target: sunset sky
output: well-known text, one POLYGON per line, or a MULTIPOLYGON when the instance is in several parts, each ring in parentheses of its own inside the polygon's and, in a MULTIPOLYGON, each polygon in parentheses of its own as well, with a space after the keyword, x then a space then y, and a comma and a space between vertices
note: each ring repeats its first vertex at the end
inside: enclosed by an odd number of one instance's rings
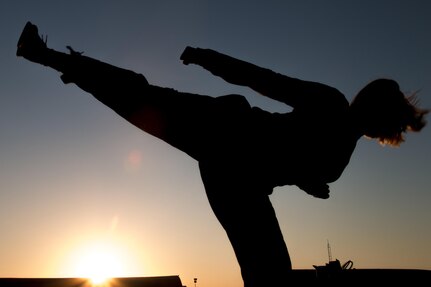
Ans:
MULTIPOLYGON (((291 109, 280 103, 266 99, 249 89, 230 85, 199 67, 183 65, 178 58, 186 46, 210 48, 296 78, 320 82, 336 87, 350 100, 368 82, 381 77, 396 79, 405 93, 418 92, 421 106, 431 109, 431 0, 290 1, 174 0, 112 1, 37 1, 1 0, 0 8, 0 277, 80 277, 101 258, 114 264, 104 269, 112 271, 112 276, 150 276, 179 275, 184 285, 193 286, 193 278, 198 278, 198 287, 242 286, 239 268, 229 242, 208 204, 196 162, 185 154, 134 127, 89 95, 73 85, 63 85, 57 72, 15 56, 17 40, 26 22, 30 21, 37 25, 41 34, 48 35, 48 46, 66 52, 66 44, 92 57, 144 74, 152 84, 213 96, 235 93, 245 95, 252 105, 274 112, 285 112, 291 109)), ((361 139, 349 165, 340 179, 331 185, 331 197, 327 200, 316 199, 293 187, 278 187, 271 196, 295 269, 308 269, 328 261, 327 240, 331 245, 333 258, 342 261, 353 260, 355 268, 398 268, 431 269, 431 127, 427 126, 421 133, 408 134, 406 142, 399 148, 382 147, 374 141, 361 139)))

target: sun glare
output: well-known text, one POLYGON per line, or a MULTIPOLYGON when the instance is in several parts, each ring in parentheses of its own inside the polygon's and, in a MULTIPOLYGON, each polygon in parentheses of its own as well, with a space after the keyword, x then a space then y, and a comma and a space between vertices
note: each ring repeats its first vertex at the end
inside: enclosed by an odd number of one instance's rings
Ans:
POLYGON ((103 285, 109 281, 109 279, 122 276, 125 271, 122 259, 118 251, 112 246, 105 244, 96 244, 86 248, 79 253, 76 264, 75 273, 80 277, 89 279, 94 286, 103 285))

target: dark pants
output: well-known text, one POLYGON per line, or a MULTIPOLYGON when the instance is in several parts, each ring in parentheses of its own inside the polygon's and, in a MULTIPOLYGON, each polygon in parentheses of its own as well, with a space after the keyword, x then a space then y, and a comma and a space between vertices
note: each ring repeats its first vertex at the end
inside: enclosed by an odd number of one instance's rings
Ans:
POLYGON ((215 214, 226 231, 240 265, 243 279, 246 287, 264 286, 287 286, 291 264, 288 252, 273 208, 268 195, 272 192, 272 186, 259 178, 249 160, 247 146, 255 138, 248 135, 253 132, 251 123, 256 120, 251 107, 243 96, 231 95, 215 98, 207 96, 183 93, 170 89, 149 85, 144 76, 84 56, 68 55, 52 51, 52 57, 47 58, 47 65, 63 73, 62 79, 66 83, 74 83, 97 98, 135 126, 163 140, 198 160, 201 173, 208 199, 215 214))

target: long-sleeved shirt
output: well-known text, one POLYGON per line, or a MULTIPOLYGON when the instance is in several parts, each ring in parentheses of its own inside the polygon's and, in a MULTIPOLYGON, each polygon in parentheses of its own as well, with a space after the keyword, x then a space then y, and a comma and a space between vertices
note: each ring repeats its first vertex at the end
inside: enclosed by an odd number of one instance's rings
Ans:
MULTIPOLYGON (((242 142, 240 138, 234 139, 241 142, 241 151, 237 148, 236 153, 243 154, 238 156, 243 163, 242 169, 251 166, 262 169, 255 174, 264 176, 272 186, 296 185, 303 189, 322 188, 328 183, 337 180, 343 172, 349 161, 356 144, 357 139, 353 134, 349 125, 349 104, 343 94, 334 88, 323 84, 292 78, 238 59, 231 57, 209 49, 192 48, 188 47, 183 54, 182 58, 186 64, 191 63, 199 65, 228 82, 236 85, 247 86, 262 95, 284 103, 292 107, 292 112, 284 113, 270 113, 256 107, 252 108, 253 115, 251 119, 249 135, 242 142)), ((246 173, 254 174, 249 169, 246 173)), ((233 153, 226 156, 234 157, 233 153)))

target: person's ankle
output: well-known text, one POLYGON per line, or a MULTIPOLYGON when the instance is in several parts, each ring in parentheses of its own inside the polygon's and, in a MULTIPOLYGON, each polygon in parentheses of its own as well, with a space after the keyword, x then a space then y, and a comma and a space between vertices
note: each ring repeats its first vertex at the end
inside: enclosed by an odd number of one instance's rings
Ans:
POLYGON ((37 26, 32 24, 33 23, 28 22, 24 28, 18 41, 16 55, 19 57, 23 57, 28 60, 39 63, 43 64, 49 51, 47 47, 47 40, 39 36, 37 26))

